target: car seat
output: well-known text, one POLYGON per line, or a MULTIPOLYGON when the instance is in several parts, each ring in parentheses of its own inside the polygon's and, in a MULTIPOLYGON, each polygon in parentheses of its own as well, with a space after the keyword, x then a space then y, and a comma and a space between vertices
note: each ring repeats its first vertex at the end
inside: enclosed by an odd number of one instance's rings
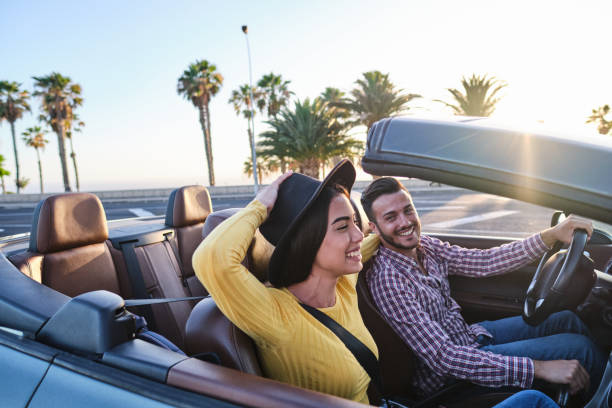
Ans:
MULTIPOLYGON (((200 301, 194 308, 187 321, 185 329, 185 350, 191 356, 203 353, 215 353, 219 357, 221 365, 249 373, 261 376, 262 374, 255 344, 252 339, 238 328, 228 319, 220 311, 212 298, 208 297, 200 301)), ((267 280, 267 266, 274 247, 257 231, 242 263, 263 283, 267 280)), ((211 213, 206 220, 202 233, 205 237, 222 222, 241 209, 231 208, 218 211, 211 213)))
POLYGON ((181 187, 172 191, 168 202, 165 221, 166 225, 173 228, 176 233, 176 240, 178 248, 178 256, 181 266, 182 278, 193 296, 207 295, 203 287, 196 278, 191 262, 194 251, 202 240, 202 230, 206 219, 212 211, 212 204, 208 190, 204 186, 196 185, 181 187))

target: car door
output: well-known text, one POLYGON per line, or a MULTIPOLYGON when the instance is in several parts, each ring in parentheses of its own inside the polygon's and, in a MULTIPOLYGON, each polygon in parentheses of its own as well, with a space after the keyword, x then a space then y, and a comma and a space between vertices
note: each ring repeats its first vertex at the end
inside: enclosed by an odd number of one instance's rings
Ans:
MULTIPOLYGON (((505 274, 484 278, 471 278, 459 276, 453 276, 449 277, 452 295, 462 308, 462 312, 467 321, 471 323, 486 320, 492 320, 521 314, 526 291, 536 271, 539 260, 519 269, 505 274)), ((507 239, 473 235, 430 234, 444 241, 467 248, 478 248, 483 249, 495 247, 512 241, 507 239)), ((585 249, 591 256, 595 263, 595 270, 604 271, 607 265, 612 258, 612 246, 600 237, 589 243, 585 249)))
POLYGON ((7 329, 0 329, 0 388, 0 399, 2 407, 85 407, 127 407, 152 408, 173 407, 179 405, 185 407, 210 407, 229 408, 238 406, 216 398, 185 391, 140 376, 134 375, 40 343, 23 337, 18 332, 7 329))
MULTIPOLYGON (((486 320, 492 320, 521 314, 525 292, 536 270, 536 264, 531 264, 518 270, 506 274, 483 278, 472 278, 460 276, 450 276, 451 295, 459 304, 462 308, 462 312, 465 318, 469 323, 486 320)), ((448 234, 431 235, 444 241, 466 248, 474 248, 483 249, 492 248, 512 241, 511 240, 490 237, 474 236, 455 236, 448 234)))

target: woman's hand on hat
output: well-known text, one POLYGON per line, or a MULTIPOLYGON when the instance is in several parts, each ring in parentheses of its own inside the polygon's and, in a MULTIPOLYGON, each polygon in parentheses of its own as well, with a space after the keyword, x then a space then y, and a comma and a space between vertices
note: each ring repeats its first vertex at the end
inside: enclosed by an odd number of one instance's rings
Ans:
POLYGON ((280 184, 293 174, 293 171, 288 171, 280 176, 267 186, 259 191, 256 196, 255 199, 266 206, 268 214, 269 214, 274 206, 277 197, 280 184))

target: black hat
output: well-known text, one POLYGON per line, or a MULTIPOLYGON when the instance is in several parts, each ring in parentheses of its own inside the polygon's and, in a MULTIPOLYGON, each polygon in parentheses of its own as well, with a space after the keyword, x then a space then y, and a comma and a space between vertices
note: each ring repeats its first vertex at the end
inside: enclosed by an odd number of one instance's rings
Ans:
POLYGON ((287 252, 286 245, 293 235, 297 226, 305 213, 309 209, 326 186, 338 184, 350 191, 355 180, 356 172, 352 163, 347 159, 343 159, 334 167, 323 181, 298 173, 293 174, 280 185, 276 202, 266 221, 261 225, 259 229, 263 236, 272 244, 276 246, 270 260, 268 275, 269 281, 273 284, 278 281, 279 274, 283 273, 282 268, 284 257, 287 252))

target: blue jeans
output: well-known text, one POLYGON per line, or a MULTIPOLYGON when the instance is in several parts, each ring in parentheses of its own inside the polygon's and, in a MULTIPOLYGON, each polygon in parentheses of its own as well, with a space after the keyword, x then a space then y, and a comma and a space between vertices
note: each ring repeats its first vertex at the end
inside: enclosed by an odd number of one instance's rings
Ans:
POLYGON ((531 326, 525 323, 521 316, 517 316, 493 321, 486 321, 479 323, 492 334, 493 338, 479 336, 478 341, 481 345, 480 349, 503 355, 525 357, 540 361, 557 360, 578 360, 590 375, 590 390, 586 393, 589 398, 596 390, 603 374, 607 358, 603 351, 591 341, 588 329, 578 316, 569 311, 562 311, 551 315, 544 322, 537 326, 531 326))
POLYGON ((558 405, 550 398, 541 392, 534 390, 526 390, 517 393, 498 404, 493 407, 494 408, 558 408, 558 405))

